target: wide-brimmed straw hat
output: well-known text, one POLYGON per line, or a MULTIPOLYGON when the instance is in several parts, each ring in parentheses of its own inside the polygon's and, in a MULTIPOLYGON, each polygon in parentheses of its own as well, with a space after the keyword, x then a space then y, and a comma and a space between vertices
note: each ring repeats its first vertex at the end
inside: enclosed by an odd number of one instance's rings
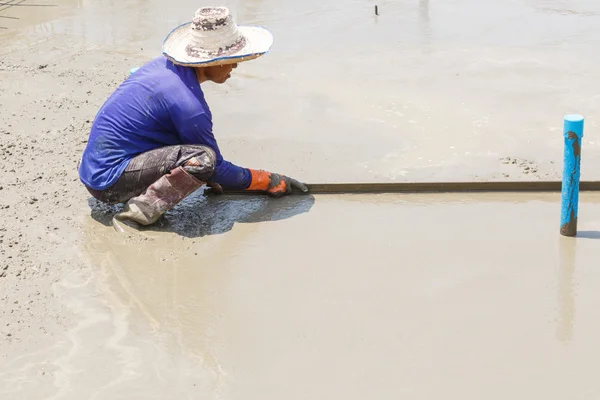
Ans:
POLYGON ((166 38, 163 44, 163 54, 175 64, 187 66, 206 66, 230 64, 254 59, 268 52, 273 42, 273 36, 266 28, 255 26, 237 26, 227 7, 204 7, 197 10, 192 21, 175 28, 166 38))

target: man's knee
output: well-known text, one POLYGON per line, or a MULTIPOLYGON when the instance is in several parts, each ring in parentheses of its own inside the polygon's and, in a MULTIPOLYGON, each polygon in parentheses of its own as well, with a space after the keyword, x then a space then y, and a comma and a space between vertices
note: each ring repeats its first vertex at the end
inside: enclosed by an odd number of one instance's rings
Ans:
POLYGON ((183 162, 182 167, 189 173, 201 181, 208 181, 215 171, 216 165, 216 153, 210 148, 206 146, 196 145, 191 146, 186 146, 185 153, 185 162, 183 162))
POLYGON ((119 192, 111 188, 103 190, 95 190, 86 186, 85 186, 89 193, 97 200, 103 203, 107 204, 112 205, 124 202, 127 195, 123 193, 119 193, 119 192))

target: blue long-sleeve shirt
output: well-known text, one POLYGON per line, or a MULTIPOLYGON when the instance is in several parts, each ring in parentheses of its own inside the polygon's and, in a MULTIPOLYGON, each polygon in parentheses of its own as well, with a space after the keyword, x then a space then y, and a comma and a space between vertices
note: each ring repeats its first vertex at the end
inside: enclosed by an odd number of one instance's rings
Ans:
POLYGON ((116 182, 132 158, 143 152, 168 145, 185 144, 200 144, 208 146, 214 150, 217 158, 216 169, 211 180, 231 189, 245 189, 250 185, 251 177, 250 171, 224 160, 212 131, 212 115, 193 69, 175 65, 165 57, 161 56, 146 64, 125 80, 107 100, 96 115, 79 168, 80 180, 87 186, 96 190, 105 190, 116 182))

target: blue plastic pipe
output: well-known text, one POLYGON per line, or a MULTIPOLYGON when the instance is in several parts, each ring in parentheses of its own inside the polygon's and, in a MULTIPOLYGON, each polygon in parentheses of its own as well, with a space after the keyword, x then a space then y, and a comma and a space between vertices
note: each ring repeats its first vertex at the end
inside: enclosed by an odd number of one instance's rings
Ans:
POLYGON ((575 237, 577 233, 578 206, 580 175, 581 146, 581 140, 583 136, 584 118, 580 115, 567 115, 564 119, 564 154, 562 184, 561 213, 560 235, 575 237))

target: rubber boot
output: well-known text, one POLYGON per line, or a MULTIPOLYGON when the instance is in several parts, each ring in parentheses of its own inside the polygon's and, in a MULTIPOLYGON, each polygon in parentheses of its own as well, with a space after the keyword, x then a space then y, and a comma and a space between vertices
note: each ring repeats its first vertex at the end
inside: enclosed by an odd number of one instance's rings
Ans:
POLYGON ((126 222, 133 221, 144 226, 153 224, 167 211, 171 209, 189 195, 206 183, 199 180, 190 174, 180 166, 169 173, 161 177, 147 188, 145 192, 138 196, 131 198, 127 203, 123 211, 114 216, 117 220, 126 222))

